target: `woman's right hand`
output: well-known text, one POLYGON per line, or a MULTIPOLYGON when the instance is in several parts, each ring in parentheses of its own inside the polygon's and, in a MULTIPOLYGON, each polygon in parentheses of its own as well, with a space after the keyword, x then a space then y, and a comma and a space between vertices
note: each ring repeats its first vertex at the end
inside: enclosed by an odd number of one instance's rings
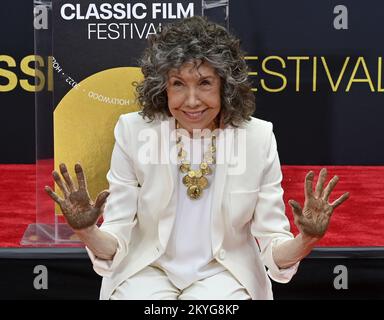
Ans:
POLYGON ((75 166, 75 170, 78 182, 78 189, 76 190, 72 180, 67 170, 66 165, 62 163, 60 166, 60 171, 64 179, 65 184, 59 174, 55 171, 52 172, 54 180, 61 190, 64 196, 64 199, 60 198, 49 186, 45 186, 45 190, 54 201, 59 204, 63 214, 71 228, 75 230, 82 230, 94 226, 103 212, 103 207, 107 198, 109 195, 109 191, 105 190, 99 193, 95 202, 91 201, 88 191, 85 176, 81 165, 77 163, 75 166))

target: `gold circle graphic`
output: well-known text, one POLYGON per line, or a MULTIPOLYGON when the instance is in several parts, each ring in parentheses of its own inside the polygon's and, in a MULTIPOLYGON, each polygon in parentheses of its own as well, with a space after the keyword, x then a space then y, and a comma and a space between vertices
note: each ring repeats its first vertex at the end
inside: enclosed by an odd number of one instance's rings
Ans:
MULTIPOLYGON (((54 112, 54 166, 56 171, 60 172, 58 167, 60 163, 65 163, 73 180, 77 181, 74 171, 75 163, 80 162, 85 172, 90 196, 94 200, 98 193, 104 189, 108 189, 108 184, 106 176, 110 166, 110 161, 114 143, 114 128, 118 119, 121 114, 138 111, 139 107, 135 102, 133 81, 140 81, 144 78, 139 67, 120 67, 102 71, 88 77, 80 82, 78 88, 72 88, 63 98, 57 106, 54 112)), ((56 205, 55 212, 60 212, 60 208, 56 205)), ((57 188, 55 184, 56 192, 61 195, 57 188)))

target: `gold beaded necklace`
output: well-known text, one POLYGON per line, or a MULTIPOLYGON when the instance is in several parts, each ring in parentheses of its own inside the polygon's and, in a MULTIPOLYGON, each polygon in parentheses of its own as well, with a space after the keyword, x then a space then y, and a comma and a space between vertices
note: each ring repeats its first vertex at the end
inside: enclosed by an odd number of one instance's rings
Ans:
MULTIPOLYGON (((204 155, 203 159, 199 166, 199 169, 195 170, 192 169, 190 161, 186 160, 187 153, 183 148, 183 143, 179 134, 177 137, 178 161, 180 161, 180 165, 179 169, 182 173, 186 173, 182 180, 183 184, 187 187, 187 195, 192 199, 199 199, 202 194, 204 189, 208 188, 208 179, 204 176, 212 174, 212 170, 210 166, 215 163, 216 143, 216 137, 213 131, 211 134, 211 143, 208 148, 204 155)), ((179 129, 180 127, 178 122, 176 119, 176 128, 179 129)))

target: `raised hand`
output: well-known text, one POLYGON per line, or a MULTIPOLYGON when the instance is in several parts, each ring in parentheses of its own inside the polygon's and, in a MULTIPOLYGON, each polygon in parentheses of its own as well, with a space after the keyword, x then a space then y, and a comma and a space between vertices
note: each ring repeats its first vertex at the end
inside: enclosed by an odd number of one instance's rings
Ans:
POLYGON ((92 226, 96 224, 98 219, 103 212, 102 208, 109 194, 109 190, 105 190, 99 193, 95 202, 91 201, 87 188, 86 179, 82 168, 80 164, 75 164, 75 170, 78 182, 78 189, 76 190, 72 180, 67 170, 66 165, 62 163, 59 167, 65 182, 62 179, 58 173, 54 170, 52 173, 54 180, 61 190, 64 196, 64 199, 60 198, 49 186, 45 186, 45 190, 52 199, 57 203, 58 203, 70 227, 76 230, 84 229, 92 226))
POLYGON ((299 203, 293 200, 289 200, 288 202, 293 211, 295 224, 298 228, 302 235, 313 238, 322 238, 327 230, 334 209, 336 208, 349 198, 349 192, 345 193, 335 201, 331 203, 328 202, 331 193, 339 180, 338 176, 334 176, 324 190, 324 186, 327 176, 327 171, 324 167, 320 172, 315 191, 313 194, 313 186, 314 174, 311 170, 305 177, 305 187, 304 185, 305 196, 304 209, 302 209, 299 203))

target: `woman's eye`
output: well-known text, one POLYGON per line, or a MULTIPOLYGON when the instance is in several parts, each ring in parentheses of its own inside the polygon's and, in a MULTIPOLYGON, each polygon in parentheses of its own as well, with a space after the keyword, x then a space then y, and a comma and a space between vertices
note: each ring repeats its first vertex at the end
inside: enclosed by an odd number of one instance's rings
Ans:
POLYGON ((201 82, 201 84, 206 85, 210 85, 210 82, 206 80, 205 80, 201 82))
POLYGON ((182 83, 178 81, 176 81, 172 84, 175 86, 179 86, 183 84, 182 83))

